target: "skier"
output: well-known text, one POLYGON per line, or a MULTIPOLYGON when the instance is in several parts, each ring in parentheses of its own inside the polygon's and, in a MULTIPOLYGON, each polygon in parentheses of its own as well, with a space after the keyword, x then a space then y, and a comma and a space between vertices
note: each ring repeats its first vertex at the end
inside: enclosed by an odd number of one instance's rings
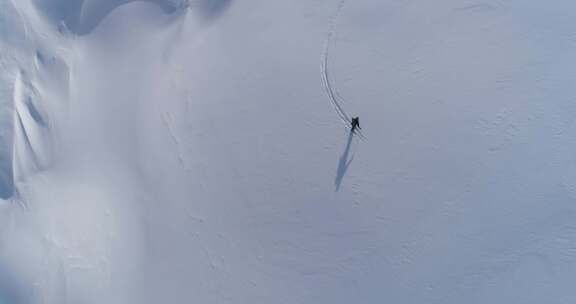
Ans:
POLYGON ((351 121, 351 132, 354 133, 356 129, 356 128, 361 129, 360 125, 359 124, 359 117, 353 117, 351 121))

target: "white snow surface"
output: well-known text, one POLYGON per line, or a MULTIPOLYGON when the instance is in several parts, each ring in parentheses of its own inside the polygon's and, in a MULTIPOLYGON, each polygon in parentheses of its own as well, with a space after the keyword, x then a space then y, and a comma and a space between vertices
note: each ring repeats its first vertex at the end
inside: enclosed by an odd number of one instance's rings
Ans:
POLYGON ((305 304, 394 303, 576 303, 576 224, 576 71, 576 2, 527 0, 189 0, 0 0, 0 304, 160 303, 301 303, 305 304), (350 136, 342 122, 359 115, 364 137, 350 136))

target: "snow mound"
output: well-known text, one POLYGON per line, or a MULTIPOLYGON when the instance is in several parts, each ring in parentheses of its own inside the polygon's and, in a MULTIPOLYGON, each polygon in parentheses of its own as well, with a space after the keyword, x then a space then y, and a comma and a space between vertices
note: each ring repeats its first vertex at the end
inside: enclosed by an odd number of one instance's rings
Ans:
POLYGON ((194 1, 186 0, 32 0, 35 6, 49 21, 49 23, 58 26, 62 26, 73 33, 84 35, 90 33, 107 15, 118 7, 127 4, 131 2, 140 1, 153 3, 167 13, 174 13, 175 11, 189 8, 198 16, 207 21, 211 20, 219 16, 229 5, 232 0, 198 0, 194 1))

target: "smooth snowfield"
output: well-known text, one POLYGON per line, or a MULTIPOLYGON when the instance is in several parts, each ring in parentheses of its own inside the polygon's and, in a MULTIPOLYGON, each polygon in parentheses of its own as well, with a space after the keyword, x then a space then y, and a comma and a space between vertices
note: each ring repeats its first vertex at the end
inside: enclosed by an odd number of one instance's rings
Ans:
POLYGON ((164 0, 0 0, 0 303, 116 303, 120 304, 165 303, 575 303, 576 293, 570 285, 576 278, 576 111, 573 64, 576 60, 576 5, 575 1, 497 0, 473 1, 319 0, 265 1, 208 0, 188 1, 164 0), (367 141, 350 136, 342 121, 358 115, 367 141))

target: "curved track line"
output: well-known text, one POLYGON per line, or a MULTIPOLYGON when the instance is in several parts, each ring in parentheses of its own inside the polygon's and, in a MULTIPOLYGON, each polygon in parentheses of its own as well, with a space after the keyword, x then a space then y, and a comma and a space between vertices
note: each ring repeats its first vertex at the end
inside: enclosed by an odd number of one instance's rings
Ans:
MULTIPOLYGON (((346 127, 350 129, 352 120, 343 108, 342 103, 344 103, 344 99, 333 87, 329 75, 329 54, 330 46, 333 42, 336 32, 336 21, 347 0, 340 0, 336 13, 330 18, 330 29, 326 41, 325 48, 322 54, 321 63, 321 69, 322 83, 325 91, 330 100, 333 107, 339 117, 346 127)), ((365 139, 365 137, 359 129, 354 132, 357 133, 361 139, 365 139)))
POLYGON ((322 83, 325 91, 331 102, 334 109, 342 121, 346 126, 350 126, 351 122, 349 115, 347 115, 338 99, 343 100, 337 92, 333 88, 330 79, 328 71, 329 66, 328 63, 330 45, 331 45, 335 35, 335 22, 339 15, 345 3, 345 0, 341 0, 338 6, 336 13, 331 17, 330 22, 330 28, 326 42, 324 51, 322 55, 321 65, 321 69, 322 83))

